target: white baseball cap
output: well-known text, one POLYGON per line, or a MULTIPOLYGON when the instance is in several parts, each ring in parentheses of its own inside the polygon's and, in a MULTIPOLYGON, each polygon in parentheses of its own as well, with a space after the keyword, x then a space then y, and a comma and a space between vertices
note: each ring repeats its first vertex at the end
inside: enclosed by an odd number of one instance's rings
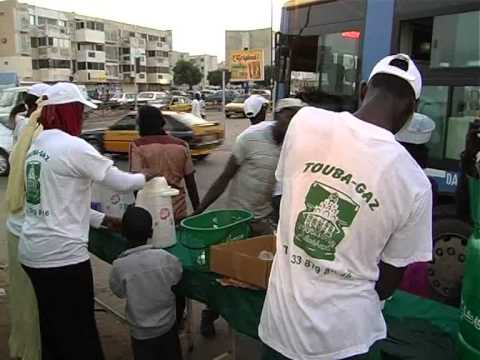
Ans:
POLYGON ((294 98, 284 98, 277 101, 275 107, 275 112, 279 112, 284 109, 289 108, 300 108, 305 106, 308 105, 301 100, 302 99, 294 98))
POLYGON ((51 86, 47 84, 42 83, 38 83, 31 86, 27 93, 33 95, 37 97, 40 97, 46 94, 46 93, 51 86))
POLYGON ((96 109, 97 107, 96 105, 84 98, 84 97, 79 88, 75 84, 71 83, 60 82, 50 87, 46 94, 48 98, 47 105, 57 105, 71 103, 75 102, 79 102, 91 108, 96 109))
POLYGON ((408 55, 404 54, 397 54, 388 56, 380 60, 375 66, 372 71, 368 80, 370 81, 372 78, 374 76, 381 73, 388 74, 401 78, 408 82, 412 88, 414 92, 416 100, 420 98, 422 87, 422 80, 421 75, 418 69, 413 61, 408 55), (406 71, 394 65, 391 65, 392 60, 401 60, 405 61, 409 65, 406 71))
POLYGON ((244 105, 244 111, 246 115, 248 118, 252 118, 256 116, 261 110, 264 104, 268 102, 263 96, 257 95, 251 95, 245 100, 244 105))
POLYGON ((432 134, 435 129, 436 125, 432 119, 426 115, 419 113, 415 113, 409 125, 405 127, 395 134, 396 140, 400 142, 414 144, 425 144, 429 142, 431 138, 432 134))

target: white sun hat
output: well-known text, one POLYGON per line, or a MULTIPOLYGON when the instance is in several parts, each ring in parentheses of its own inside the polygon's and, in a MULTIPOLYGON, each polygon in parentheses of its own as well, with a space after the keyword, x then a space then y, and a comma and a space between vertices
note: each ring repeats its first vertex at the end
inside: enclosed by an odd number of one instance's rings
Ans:
POLYGON ((79 102, 91 108, 96 109, 97 107, 96 105, 84 98, 84 97, 80 90, 76 85, 72 83, 60 82, 50 87, 46 94, 48 98, 47 105, 57 105, 71 103, 75 102, 79 102))
POLYGON ((379 61, 374 67, 372 71, 368 80, 369 81, 376 75, 381 73, 388 74, 401 78, 408 82, 414 91, 415 97, 417 100, 420 98, 422 87, 422 78, 420 73, 418 69, 413 61, 408 55, 404 54, 397 54, 395 55, 387 56, 379 61), (407 70, 404 70, 396 66, 391 64, 393 60, 401 60, 405 61, 408 65, 407 70))
POLYGON ((425 144, 429 142, 431 138, 432 134, 435 129, 435 122, 431 118, 426 115, 419 113, 415 113, 409 125, 399 131, 395 136, 396 140, 403 143, 416 144, 425 144))
POLYGON ((244 107, 244 111, 246 115, 248 118, 252 118, 256 116, 261 110, 264 105, 268 102, 263 96, 257 95, 251 95, 245 100, 244 107))
POLYGON ((300 108, 308 105, 300 99, 296 98, 284 98, 277 101, 275 107, 275 112, 279 112, 284 109, 289 108, 300 108))
POLYGON ((40 97, 46 94, 46 93, 50 88, 51 86, 47 84, 43 83, 39 83, 31 86, 27 93, 33 95, 37 97, 40 97))

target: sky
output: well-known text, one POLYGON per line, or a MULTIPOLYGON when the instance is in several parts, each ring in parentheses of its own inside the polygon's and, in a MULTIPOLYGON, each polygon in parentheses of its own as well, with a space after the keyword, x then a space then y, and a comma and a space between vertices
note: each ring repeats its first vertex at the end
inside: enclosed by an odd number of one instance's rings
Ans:
POLYGON ((165 30, 173 30, 173 50, 188 52, 193 55, 202 54, 217 55, 219 61, 224 60, 225 54, 225 30, 244 30, 271 27, 271 3, 273 7, 273 30, 278 30, 280 25, 281 7, 285 0, 159 0, 135 0, 131 1, 109 0, 19 0, 33 5, 81 14, 165 30))

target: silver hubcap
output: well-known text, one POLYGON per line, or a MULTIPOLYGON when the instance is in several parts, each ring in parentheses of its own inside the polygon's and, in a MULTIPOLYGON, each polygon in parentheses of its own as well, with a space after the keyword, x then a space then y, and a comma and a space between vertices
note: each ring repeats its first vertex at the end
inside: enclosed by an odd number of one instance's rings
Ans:
POLYGON ((6 172, 8 168, 8 159, 2 155, 0 155, 0 174, 2 174, 6 172))

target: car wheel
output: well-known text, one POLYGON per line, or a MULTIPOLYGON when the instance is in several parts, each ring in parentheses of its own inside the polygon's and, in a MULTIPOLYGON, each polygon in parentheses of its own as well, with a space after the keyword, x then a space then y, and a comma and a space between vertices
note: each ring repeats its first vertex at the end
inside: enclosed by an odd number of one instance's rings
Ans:
POLYGON ((1 149, 0 150, 0 176, 8 176, 10 169, 9 160, 9 156, 7 152, 5 150, 1 149))
POLYGON ((99 153, 103 154, 104 151, 102 143, 99 140, 95 139, 91 139, 87 142, 89 142, 89 144, 93 146, 99 153))
POLYGON ((457 218, 449 217, 451 218, 441 218, 434 221, 433 226, 433 239, 434 243, 433 254, 433 260, 428 266, 428 280, 436 298, 445 303, 458 306, 460 297, 461 288, 464 272, 464 268, 466 257, 466 247, 472 231, 471 225, 457 218))

